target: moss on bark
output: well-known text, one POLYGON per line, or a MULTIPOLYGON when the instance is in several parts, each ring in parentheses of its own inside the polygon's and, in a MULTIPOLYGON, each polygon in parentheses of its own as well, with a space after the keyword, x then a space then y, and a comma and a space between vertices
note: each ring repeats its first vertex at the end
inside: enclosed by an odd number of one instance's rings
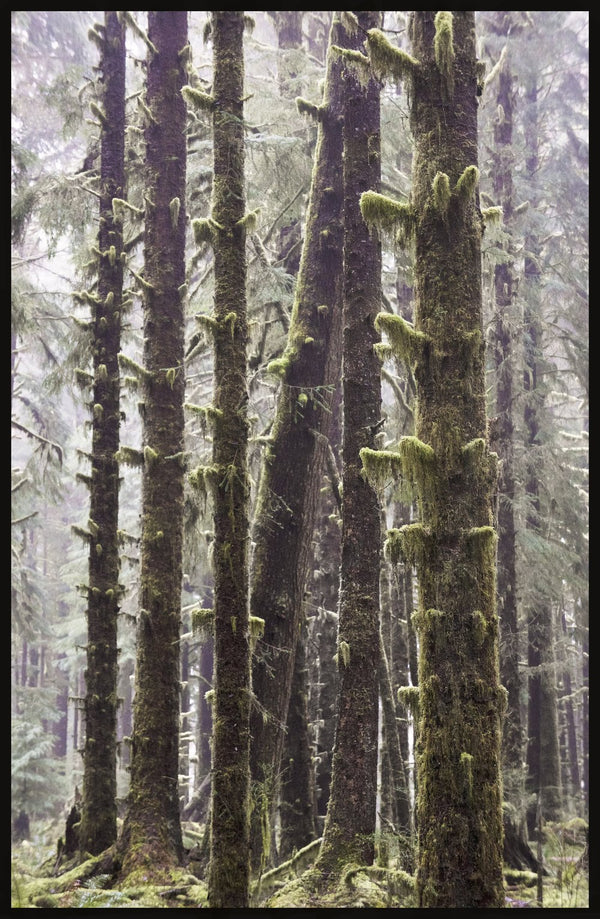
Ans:
POLYGON ((141 565, 130 789, 122 834, 119 841, 123 876, 165 877, 182 860, 183 850, 179 812, 178 774, 180 692, 179 650, 182 560, 184 395, 184 304, 180 293, 185 281, 185 207, 180 207, 175 228, 171 203, 175 197, 184 202, 186 173, 185 106, 181 91, 186 78, 179 54, 187 41, 187 11, 149 11, 148 36, 153 47, 148 60, 147 104, 152 116, 147 125, 147 199, 154 203, 147 207, 145 233, 144 342, 144 397, 141 565))
POLYGON ((250 629, 248 605, 248 537, 249 483, 247 467, 248 422, 247 359, 248 326, 246 312, 245 201, 243 100, 244 92, 243 13, 239 11, 212 12, 213 69, 213 189, 212 218, 215 228, 214 361, 215 411, 213 442, 214 492, 214 651, 215 655, 212 754, 211 849, 208 876, 208 896, 210 908, 243 908, 249 905, 249 793, 250 629))
MULTIPOLYGON (((83 795, 79 845, 82 852, 97 855, 115 842, 117 834, 116 762, 117 676, 118 671, 117 630, 120 591, 119 582, 118 509, 119 470, 116 455, 119 448, 119 411, 120 379, 118 357, 120 345, 123 263, 103 256, 99 261, 98 295, 93 310, 94 346, 93 411, 90 492, 90 540, 87 624, 88 629, 86 681, 83 795)), ((125 31, 116 13, 108 11, 105 15, 102 39, 103 107, 106 117, 101 129, 100 214, 98 249, 105 252, 122 250, 122 227, 113 216, 112 199, 124 195, 125 63, 125 31)))
MULTIPOLYGON (((381 535, 378 494, 362 473, 361 449, 373 449, 381 408, 380 367, 374 347, 377 335, 374 324, 381 297, 381 251, 379 238, 371 234, 360 213, 359 196, 368 188, 378 189, 380 178, 380 84, 374 77, 360 79, 350 65, 344 75, 344 217, 343 450, 342 552, 338 630, 338 664, 340 683, 330 796, 321 851, 316 865, 323 874, 337 879, 346 864, 372 865, 376 817, 378 723, 379 585, 381 535)), ((357 16, 361 29, 345 42, 352 50, 363 50, 364 30, 380 24, 380 12, 358 11, 357 16)))

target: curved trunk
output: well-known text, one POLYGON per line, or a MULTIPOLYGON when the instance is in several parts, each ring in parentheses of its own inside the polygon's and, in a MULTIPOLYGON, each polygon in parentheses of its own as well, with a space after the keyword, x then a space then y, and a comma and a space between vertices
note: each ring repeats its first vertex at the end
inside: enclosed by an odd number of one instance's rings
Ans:
MULTIPOLYGON (((318 109, 318 137, 302 255, 287 346, 284 355, 269 367, 281 376, 281 385, 270 443, 266 447, 257 501, 253 534, 254 546, 250 593, 250 613, 265 620, 264 634, 253 658, 252 685, 258 703, 251 712, 251 770, 254 800, 251 835, 253 871, 260 872, 268 859, 270 827, 277 789, 302 605, 311 557, 311 546, 316 522, 326 444, 330 423, 333 388, 339 376, 340 359, 342 235, 340 174, 341 144, 339 77, 341 62, 329 55, 324 102, 318 109)), ((337 39, 339 24, 332 30, 332 39, 337 39)))
POLYGON ((118 654, 117 645, 117 623, 119 607, 119 548, 118 544, 119 470, 116 456, 119 446, 120 408, 119 360, 123 282, 122 227, 113 217, 112 199, 124 197, 125 63, 125 28, 117 12, 109 11, 105 13, 101 66, 104 89, 102 105, 106 119, 101 128, 100 204, 98 298, 93 317, 94 336, 93 435, 91 458, 89 587, 88 591, 86 695, 84 704, 85 724, 83 795, 79 843, 82 853, 98 854, 115 842, 117 835, 117 807, 116 748, 118 654))

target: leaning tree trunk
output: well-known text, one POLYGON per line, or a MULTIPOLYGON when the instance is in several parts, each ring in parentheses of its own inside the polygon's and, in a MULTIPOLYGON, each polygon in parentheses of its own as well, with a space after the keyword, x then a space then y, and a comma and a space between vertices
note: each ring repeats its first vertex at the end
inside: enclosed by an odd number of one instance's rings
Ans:
POLYGON ((146 205, 144 290, 143 453, 141 563, 130 790, 120 845, 123 859, 122 872, 125 877, 140 873, 159 879, 183 858, 178 789, 180 686, 179 644, 181 611, 184 466, 184 350, 186 111, 181 91, 186 79, 181 53, 187 43, 187 11, 149 11, 148 16, 147 116, 146 131, 146 205))
POLYGON ((380 84, 368 70, 368 60, 360 53, 364 46, 364 31, 381 23, 379 11, 360 11, 351 15, 356 26, 345 42, 354 57, 362 58, 362 75, 348 65, 344 77, 344 212, 343 401, 342 546, 337 656, 340 678, 331 788, 322 845, 317 864, 323 874, 338 876, 345 863, 373 864, 376 817, 378 737, 378 664, 380 657, 379 588, 381 545, 380 507, 376 491, 363 475, 360 450, 373 447, 381 416, 380 364, 374 348, 377 337, 374 322, 381 303, 381 245, 376 235, 371 234, 361 216, 358 199, 367 188, 380 188, 380 84))
POLYGON ((101 38, 102 55, 101 66, 103 86, 101 136, 99 255, 98 289, 93 318, 94 341, 93 348, 94 379, 93 384, 93 407, 89 527, 89 584, 88 589, 86 694, 84 703, 85 725, 83 795, 79 842, 81 852, 97 855, 115 842, 117 835, 117 814, 116 741, 118 664, 117 627, 119 604, 119 551, 118 540, 119 474, 118 459, 120 416, 120 377, 118 359, 120 344, 123 280, 122 227, 113 214, 112 198, 123 198, 125 183, 124 154, 125 106, 125 27, 118 12, 106 11, 101 38))
MULTIPOLYGON (((251 768, 254 802, 251 836, 253 870, 260 874, 269 857, 269 836, 277 793, 284 733, 290 697, 296 646, 309 567, 331 414, 332 390, 339 376, 340 363, 342 246, 340 165, 342 144, 341 132, 340 61, 329 54, 324 102, 318 107, 303 103, 302 111, 310 111, 318 118, 318 137, 302 255, 287 346, 283 356, 268 367, 282 378, 271 438, 265 452, 256 509, 253 536, 254 543, 250 595, 251 614, 265 619, 264 635, 253 658, 252 683, 257 702, 251 713, 251 768)), ((333 26, 331 40, 338 41, 339 23, 333 26)))
POLYGON ((413 57, 393 48, 379 31, 369 35, 370 55, 383 69, 411 80, 411 127, 415 143, 412 200, 404 206, 373 195, 363 199, 363 212, 376 223, 398 225, 400 241, 415 240, 415 327, 390 314, 380 314, 377 325, 386 332, 398 354, 414 366, 417 389, 415 437, 401 438, 399 456, 364 457, 378 467, 387 461, 416 482, 421 522, 401 528, 392 535, 396 552, 416 563, 419 585, 419 603, 415 619, 419 637, 417 773, 418 860, 416 886, 420 908, 490 908, 504 906, 502 866, 502 797, 500 759, 501 719, 506 695, 499 684, 495 568, 496 535, 493 528, 492 499, 497 477, 496 456, 490 453, 487 438, 481 284, 481 216, 477 204, 477 100, 478 82, 473 11, 415 11, 411 24, 413 57))

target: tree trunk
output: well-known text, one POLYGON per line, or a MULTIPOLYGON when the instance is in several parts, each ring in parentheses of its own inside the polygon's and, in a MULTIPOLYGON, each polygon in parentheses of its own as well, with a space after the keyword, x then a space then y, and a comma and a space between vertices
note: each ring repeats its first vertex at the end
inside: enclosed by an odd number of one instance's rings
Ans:
POLYGON ((215 651, 212 756, 211 849, 208 879, 208 900, 211 908, 248 908, 249 898, 249 772, 250 646, 248 600, 248 521, 250 490, 247 463, 248 430, 246 268, 245 162, 243 108, 244 86, 243 11, 217 11, 212 13, 214 170, 212 219, 214 228, 215 282, 213 332, 215 353, 214 382, 216 412, 213 441, 215 651))
MULTIPOLYGON (((397 354, 413 366, 417 385, 415 437, 401 438, 398 458, 403 475, 416 483, 421 521, 395 531, 395 553, 417 564, 419 600, 415 621, 419 638, 419 723, 417 745, 418 904, 422 908, 503 907, 500 741, 504 694, 499 684, 495 568, 496 535, 493 528, 492 499, 497 477, 496 456, 490 453, 487 441, 481 284, 481 216, 477 203, 477 72, 474 11, 415 11, 411 22, 413 57, 392 48, 379 32, 369 36, 370 54, 390 71, 406 75, 411 81, 411 126, 415 144, 412 199, 407 206, 366 196, 362 212, 383 226, 392 219, 401 241, 415 240, 415 327, 398 317, 380 313, 377 324, 386 331, 397 354)), ((381 453, 372 462, 399 462, 381 453)))
MULTIPOLYGON (((521 681, 519 671, 519 643, 517 605, 516 559, 516 531, 514 514, 515 488, 514 443, 514 390, 513 383, 515 359, 513 347, 515 317, 514 310, 515 287, 513 257, 514 244, 509 239, 507 261, 497 264, 494 270, 494 295, 496 316, 493 355, 496 373, 496 415, 493 425, 493 447, 500 457, 499 495, 497 515, 498 539, 498 573, 497 588, 501 642, 500 655, 502 682, 507 691, 507 706, 502 739, 504 790, 506 799, 516 806, 523 801, 523 735, 520 710, 521 681)), ((513 211, 512 144, 515 95, 510 60, 508 54, 498 74, 496 101, 499 113, 494 124, 494 161, 493 183, 495 203, 502 207, 504 227, 510 234, 513 211)), ((495 12, 495 32, 506 40, 511 28, 511 13, 495 12)))
MULTIPOLYGON (((360 450, 373 447, 381 416, 380 364, 374 349, 377 334, 373 325, 381 302, 381 246, 378 238, 369 232, 359 209, 360 194, 369 188, 380 188, 380 84, 364 65, 365 73, 359 76, 349 65, 344 74, 344 262, 342 547, 337 659, 340 681, 330 797, 318 865, 323 873, 338 876, 345 863, 373 864, 376 815, 378 737, 379 583, 381 544, 380 508, 376 491, 363 475, 360 450)), ((364 31, 381 23, 380 11, 358 11, 357 27, 344 44, 356 53, 364 49, 364 31)))
POLYGON ((315 778, 309 734, 308 716, 306 652, 307 624, 304 615, 301 627, 301 632, 297 645, 282 760, 282 775, 280 801, 280 815, 281 837, 279 847, 279 859, 283 861, 315 839, 316 835, 315 778))
POLYGON ((130 791, 120 844, 123 876, 167 878, 169 869, 181 862, 183 851, 179 811, 178 771, 180 694, 180 643, 184 461, 184 313, 185 251, 186 111, 181 91, 186 78, 181 53, 187 42, 187 11, 149 11, 148 16, 148 38, 152 46, 148 56, 146 105, 149 111, 146 127, 147 163, 144 292, 144 388, 141 564, 130 791))
POLYGON ((112 198, 123 198, 125 185, 124 155, 125 107, 125 27, 118 12, 108 11, 104 15, 103 44, 101 66, 104 91, 102 105, 105 118, 101 127, 99 259, 98 294, 93 316, 94 338, 93 355, 94 375, 89 527, 89 575, 87 621, 87 647, 83 792, 79 845, 82 853, 98 854, 115 842, 117 835, 117 733, 117 690, 118 668, 117 625, 120 592, 119 577, 118 512, 119 469, 116 455, 119 447, 120 393, 119 355, 123 288, 122 228, 113 215, 112 198))
MULTIPOLYGON (((342 243, 340 174, 341 144, 339 81, 340 63, 332 53, 328 61, 324 102, 318 109, 318 138, 302 255, 287 346, 283 357, 270 365, 270 369, 282 377, 271 440, 266 449, 257 500, 253 538, 255 545, 251 572, 250 613, 265 619, 264 635, 253 659, 252 684, 257 703, 251 714, 251 771, 255 804, 252 815, 252 870, 261 873, 269 854, 262 847, 267 837, 276 797, 294 664, 294 657, 310 560, 331 413, 332 391, 339 375, 342 243)), ((339 25, 332 32, 332 40, 337 40, 339 25)))
MULTIPOLYGON (((558 730, 556 672, 554 653, 555 632, 552 599, 540 582, 527 609, 529 685, 528 716, 527 779, 530 796, 527 825, 532 836, 537 832, 536 810, 539 802, 544 820, 556 820, 560 817, 561 802, 560 760, 558 730)), ((526 488, 528 503, 526 526, 535 536, 542 536, 543 510, 540 497, 542 491, 543 471, 542 445, 540 441, 545 398, 545 383, 540 372, 542 338, 539 259, 540 241, 532 231, 525 240, 525 249, 529 254, 525 257, 524 358, 524 383, 525 399, 524 418, 527 453, 526 488)), ((526 94, 526 116, 525 133, 528 153, 526 163, 527 175, 535 190, 535 178, 539 163, 538 112, 537 85, 529 83, 526 94)))

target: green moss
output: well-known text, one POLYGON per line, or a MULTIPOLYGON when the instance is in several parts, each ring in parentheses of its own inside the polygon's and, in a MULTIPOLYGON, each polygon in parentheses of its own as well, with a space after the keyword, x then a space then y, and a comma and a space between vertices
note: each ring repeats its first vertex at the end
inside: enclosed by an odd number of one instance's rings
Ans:
POLYGON ((446 11, 437 11, 435 19, 434 53, 436 64, 443 78, 448 98, 453 97, 454 87, 454 61, 453 20, 452 12, 446 11))
POLYGON ((465 168, 458 180, 456 186, 456 192, 461 200, 466 201, 471 199, 479 182, 480 175, 478 167, 474 165, 465 168))
POLYGON ((348 667, 350 660, 350 645, 344 640, 340 640, 338 647, 338 664, 340 657, 344 667, 348 667))
POLYGON ((116 461, 132 467, 141 467, 144 462, 144 456, 142 452, 133 448, 129 447, 125 445, 121 445, 115 456, 116 461))
POLYGON ((213 96, 203 92, 191 86, 184 86, 181 91, 184 99, 188 105, 204 112, 213 112, 215 101, 213 96))
POLYGON ((394 356, 403 361, 411 368, 421 357, 425 346, 430 338, 422 332, 415 330, 413 326, 402 317, 387 312, 383 312, 376 315, 375 326, 378 332, 385 333, 388 338, 394 356))
POLYGON ((159 455, 153 448, 148 445, 144 445, 143 451, 144 461, 146 465, 150 466, 156 463, 159 459, 159 455))
POLYGON ((486 226, 499 225, 503 222, 503 208, 500 206, 492 206, 482 210, 482 216, 486 225, 486 226))
POLYGON ((435 480, 435 453, 432 447, 414 436, 407 436, 400 439, 398 447, 402 462, 402 467, 404 475, 416 484, 420 493, 429 497, 433 491, 435 480))
POLYGON ((367 34, 367 50, 375 75, 380 79, 391 78, 398 81, 412 76, 419 63, 407 53, 392 45, 380 29, 370 29, 367 34))
POLYGON ((387 196, 371 191, 366 191, 361 194, 359 201, 362 217, 369 228, 374 229, 381 233, 388 233, 395 230, 397 244, 401 247, 407 246, 414 241, 417 224, 417 215, 410 204, 395 201, 387 196))
POLYGON ((420 567, 431 550, 432 540, 430 532, 420 523, 413 523, 398 529, 392 529, 388 531, 384 547, 385 554, 393 565, 403 562, 420 567))
POLYGON ((381 491, 392 481, 396 481, 402 472, 402 460, 398 453, 390 451, 379 451, 368 448, 362 448, 359 453, 365 475, 367 479, 374 488, 381 491))
POLYGON ((433 197, 433 204, 440 216, 445 217, 447 213, 451 196, 449 176, 442 172, 437 172, 432 183, 433 197))
POLYGON ((420 695, 419 688, 414 686, 404 686, 397 689, 397 697, 398 701, 404 708, 409 710, 415 720, 418 720, 419 714, 419 701, 420 695))
POLYGON ((104 112, 96 102, 92 101, 90 104, 90 109, 94 115, 100 121, 101 125, 107 125, 107 121, 106 116, 104 112))

